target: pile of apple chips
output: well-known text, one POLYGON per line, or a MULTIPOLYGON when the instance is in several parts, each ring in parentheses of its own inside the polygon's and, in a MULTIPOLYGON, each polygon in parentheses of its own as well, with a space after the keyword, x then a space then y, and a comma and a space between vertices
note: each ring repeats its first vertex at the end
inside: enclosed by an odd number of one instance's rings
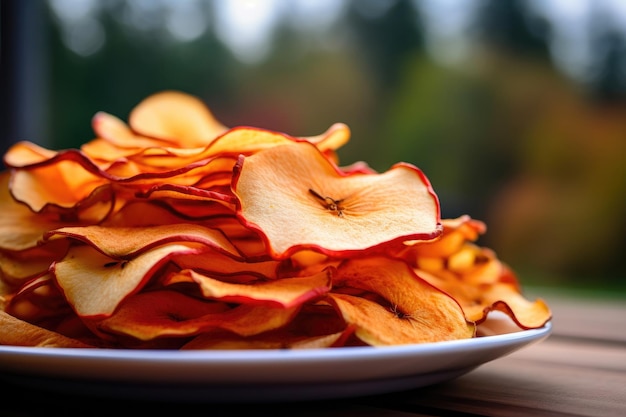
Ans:
POLYGON ((339 122, 317 137, 298 137, 265 129, 244 126, 229 128, 221 124, 199 98, 175 91, 164 91, 146 98, 133 109, 126 122, 102 111, 91 120, 96 137, 78 149, 50 150, 26 141, 13 145, 4 156, 5 169, 0 178, 0 344, 26 346, 167 349, 248 349, 377 346, 433 342, 477 337, 477 327, 495 310, 505 314, 519 329, 541 328, 552 316, 544 301, 525 299, 515 275, 490 249, 478 246, 476 240, 486 231, 483 223, 468 216, 441 220, 439 201, 426 175, 413 165, 400 162, 381 174, 362 162, 341 167, 336 151, 350 139, 349 127, 339 122))

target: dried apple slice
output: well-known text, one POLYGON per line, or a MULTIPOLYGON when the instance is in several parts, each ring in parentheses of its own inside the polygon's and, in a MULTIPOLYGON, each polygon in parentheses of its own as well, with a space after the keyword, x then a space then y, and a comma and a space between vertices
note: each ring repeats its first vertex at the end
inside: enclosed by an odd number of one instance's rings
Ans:
POLYGON ((355 335, 366 343, 375 346, 414 343, 420 343, 469 338, 473 337, 475 330, 474 324, 466 320, 462 309, 455 299, 418 277, 406 263, 388 258, 376 257, 350 260, 339 267, 333 284, 338 287, 344 286, 365 290, 382 296, 389 305, 383 305, 362 297, 338 293, 336 289, 329 295, 348 324, 356 327, 355 335))
POLYGON ((6 345, 36 347, 71 348, 91 348, 96 347, 80 341, 40 327, 14 317, 3 311, 0 311, 0 327, 3 331, 0 331, 0 345, 6 345))
MULTIPOLYGON (((221 227, 223 223, 230 223, 236 220, 234 212, 230 205, 225 203, 223 204, 216 200, 209 200, 201 197, 197 198, 195 196, 190 198, 186 195, 179 198, 171 196, 168 191, 164 191, 164 195, 160 195, 160 190, 155 195, 151 194, 149 201, 159 205, 187 222, 201 224, 214 229, 225 230, 221 227)), ((243 226, 238 226, 243 229, 243 226)))
POLYGON ((183 349, 297 349, 337 347, 344 346, 347 339, 352 335, 353 329, 347 328, 345 323, 333 307, 326 302, 321 301, 317 302, 304 304, 296 316, 291 319, 286 325, 274 331, 265 332, 261 334, 244 337, 228 332, 213 332, 200 334, 180 348, 183 349))
MULTIPOLYGON (((12 171, 9 187, 12 197, 18 202, 25 204, 34 212, 45 215, 47 219, 57 218, 66 223, 77 222, 98 223, 109 215, 114 208, 115 200, 112 189, 106 180, 101 180, 88 174, 83 177, 80 168, 62 172, 56 170, 60 164, 52 164, 30 169, 20 169, 12 171), (64 180, 74 172, 78 173, 75 179, 68 181, 64 180)), ((83 175, 88 172, 82 170, 83 175)))
POLYGON ((232 168, 236 162, 236 156, 228 155, 218 155, 212 154, 206 155, 206 152, 188 157, 184 156, 166 153, 160 155, 152 153, 146 151, 128 158, 145 172, 182 172, 180 168, 185 168, 195 176, 207 176, 214 175, 219 172, 232 173, 232 168))
POLYGON ((20 251, 36 247, 42 239, 44 233, 50 230, 65 225, 59 221, 46 216, 38 215, 31 210, 26 205, 16 202, 10 195, 8 186, 9 182, 9 172, 0 173, 0 217, 0 250, 16 251, 20 251))
POLYGON ((11 146, 5 154, 3 158, 5 165, 10 168, 18 168, 36 164, 49 160, 55 157, 59 152, 47 149, 31 142, 21 141, 11 146))
MULTIPOLYGON (((216 119, 206 104, 197 97, 178 91, 164 91, 148 97, 138 104, 131 112, 129 119, 129 124, 132 130, 142 136, 175 142, 182 148, 191 148, 205 146, 211 144, 215 138, 229 129, 216 119)), ((335 123, 325 132, 320 135, 300 138, 315 144, 322 150, 335 150, 344 145, 350 139, 350 129, 344 123, 335 123)), ((114 125, 111 120, 105 119, 108 124, 105 129, 94 126, 94 131, 105 130, 102 136, 107 137, 108 129, 114 130, 123 137, 128 133, 120 129, 119 124, 114 125)), ((242 148, 241 146, 233 146, 224 147, 221 143, 212 151, 242 148)), ((246 133, 253 130, 247 127, 234 128, 246 133)), ((249 141, 245 140, 246 144, 250 145, 249 141)))
POLYGON ((99 328, 106 332, 128 335, 141 340, 149 340, 160 337, 187 337, 214 330, 225 330, 241 336, 251 336, 282 327, 297 313, 299 307, 281 308, 264 306, 240 305, 230 308, 224 303, 197 299, 174 291, 163 290, 140 293, 130 298, 122 304, 116 313, 100 322, 99 328))
POLYGON ((210 143, 227 128, 216 119, 206 105, 199 98, 177 91, 164 91, 152 95, 142 100, 138 105, 134 107, 129 116, 129 124, 132 130, 140 135, 175 142, 180 148, 192 148, 206 145, 210 143))
POLYGON ((340 332, 328 335, 314 336, 309 337, 290 334, 289 332, 277 332, 269 334, 262 334, 257 336, 243 337, 231 334, 221 334, 207 333, 201 334, 182 346, 180 350, 237 350, 260 349, 309 349, 330 348, 340 342, 344 336, 344 332, 340 332))
POLYGON ((207 153, 214 155, 232 154, 234 155, 245 154, 250 155, 273 147, 297 143, 298 139, 283 133, 265 129, 253 127, 241 126, 229 130, 215 140, 207 149, 207 153))
POLYGON ((465 282, 460 279, 443 279, 423 271, 416 271, 424 279, 446 292, 456 299, 463 308, 466 318, 479 324, 485 321, 491 311, 500 311, 508 315, 521 329, 541 328, 553 317, 550 309, 543 299, 529 300, 520 293, 515 284, 503 282, 479 285, 475 285, 465 282))
POLYGON ((248 259, 239 259, 225 254, 225 253, 208 248, 201 253, 184 254, 176 257, 172 260, 181 270, 188 269, 211 275, 223 277, 247 275, 253 280, 258 279, 277 279, 282 263, 274 260, 254 262, 248 259))
POLYGON ((260 262, 274 259, 269 255, 265 243, 256 235, 254 236, 240 236, 231 238, 231 241, 244 256, 248 260, 252 262, 260 262))
POLYGON ((455 253, 468 241, 475 241, 479 235, 484 234, 486 230, 486 225, 481 221, 474 219, 467 215, 462 215, 457 218, 451 219, 442 219, 443 233, 441 237, 430 242, 404 242, 411 247, 408 251, 414 256, 421 258, 442 258, 447 257, 455 253))
POLYGON ((51 275, 46 273, 31 280, 22 286, 13 294, 9 297, 5 307, 5 311, 16 317, 30 322, 34 324, 40 324, 45 318, 64 316, 72 313, 71 309, 54 283, 51 275))
POLYGON ((428 282, 449 294, 459 302, 467 319, 477 323, 483 323, 491 311, 498 310, 506 314, 521 328, 533 328, 543 326, 551 317, 551 311, 545 302, 540 299, 532 301, 526 299, 521 293, 520 283, 511 269, 499 260, 494 251, 488 248, 480 247, 473 243, 486 229, 485 223, 472 219, 468 214, 454 219, 443 219, 444 228, 443 236, 435 241, 416 244, 407 249, 405 258, 414 266, 417 274, 428 282))
POLYGON ((239 256, 237 250, 224 235, 221 231, 209 228, 193 223, 179 223, 145 227, 109 227, 99 226, 67 227, 53 230, 45 234, 45 239, 57 239, 66 237, 79 240, 89 244, 99 251, 111 258, 128 258, 165 243, 176 242, 195 242, 235 256, 239 256))
POLYGON ((100 169, 105 171, 114 165, 124 161, 128 156, 138 152, 138 148, 121 148, 114 145, 101 138, 97 138, 81 145, 80 150, 82 152, 94 162, 100 169))
POLYGON ((56 153, 53 157, 13 170, 10 186, 11 192, 14 198, 29 205, 33 210, 38 212, 48 205, 71 209, 93 195, 100 188, 116 183, 121 186, 144 190, 154 185, 159 185, 165 182, 181 185, 193 185, 216 170, 230 172, 234 163, 232 158, 194 159, 164 166, 160 165, 150 166, 138 164, 133 161, 123 159, 110 164, 106 170, 102 169, 82 151, 72 149, 56 153))
POLYGON ((128 125, 117 117, 105 112, 97 112, 92 119, 92 128, 98 137, 105 140, 116 148, 127 149, 147 148, 157 146, 171 146, 176 144, 175 142, 166 138, 152 137, 147 137, 139 135, 132 131, 128 125))
POLYGON ((316 147, 322 151, 333 151, 338 149, 348 142, 350 138, 351 132, 348 126, 343 123, 335 123, 323 133, 315 136, 304 137, 302 138, 316 145, 316 147))
POLYGON ((216 202, 228 206, 234 205, 235 200, 232 195, 213 190, 208 190, 204 188, 168 183, 163 183, 153 186, 145 192, 138 192, 136 197, 164 200, 169 198, 200 201, 207 202, 216 202))
POLYGON ((433 332, 423 329, 429 325, 408 315, 402 315, 368 299, 345 294, 334 293, 329 296, 348 324, 355 327, 354 335, 370 346, 384 346, 435 342, 473 337, 473 332, 466 332, 460 337, 453 337, 442 332, 433 332))
POLYGON ((189 270, 184 270, 172 277, 174 279, 181 275, 183 280, 188 279, 197 283, 204 297, 211 299, 217 299, 225 302, 249 304, 271 305, 288 308, 300 305, 327 293, 331 287, 331 273, 329 269, 314 275, 306 277, 294 277, 248 283, 229 283, 189 270))
POLYGON ((78 315, 82 317, 97 318, 111 315, 122 301, 129 296, 139 291, 162 266, 173 256, 178 254, 191 252, 197 250, 181 244, 169 244, 149 250, 130 260, 119 261, 106 256, 89 246, 78 246, 71 248, 63 260, 54 264, 51 271, 63 293, 78 315))
POLYGON ((315 146, 306 142, 284 146, 279 146, 265 150, 249 157, 242 156, 236 165, 232 188, 238 199, 238 214, 242 222, 251 228, 257 230, 266 241, 270 253, 277 258, 284 258, 297 251, 308 248, 336 256, 348 256, 365 250, 408 240, 431 239, 441 234, 439 202, 428 180, 418 168, 407 164, 397 164, 383 174, 346 174, 324 157, 315 146))
POLYGON ((3 281, 12 286, 18 286, 29 280, 29 279, 47 272, 53 262, 63 258, 69 247, 69 242, 60 241, 53 242, 14 252, 7 251, 7 252, 0 251, 0 281, 3 281))
POLYGON ((102 346, 103 342, 96 337, 75 314, 54 283, 52 278, 48 273, 30 281, 9 297, 4 309, 9 314, 32 325, 94 346, 102 346))
POLYGON ((159 201, 148 201, 141 199, 137 200, 132 200, 119 207, 117 211, 100 224, 103 226, 110 227, 142 227, 182 223, 189 220, 177 215, 171 210, 161 205, 159 201))
POLYGON ((551 310, 543 299, 529 300, 522 294, 513 285, 505 283, 500 283, 492 286, 482 294, 480 301, 482 304, 491 305, 490 309, 495 310, 502 311, 510 317, 523 329, 530 329, 543 327, 552 317, 551 310))
MULTIPOLYGON (((285 134, 263 129, 243 126, 228 130, 212 139, 205 147, 185 148, 178 148, 153 145, 146 148, 118 148, 101 139, 97 139, 81 147, 84 154, 91 157, 98 166, 106 170, 107 176, 114 180, 121 180, 138 182, 141 173, 147 179, 147 173, 170 173, 170 176, 193 170, 198 173, 198 169, 215 171, 220 169, 216 162, 220 163, 225 166, 224 170, 230 173, 236 157, 240 154, 252 154, 265 149, 280 145, 296 143, 308 138, 295 138, 285 134)), ((326 133, 316 138, 318 146, 324 148, 328 146, 337 145, 341 140, 349 135, 340 123, 329 129, 326 133)))
POLYGON ((60 159, 53 162, 32 168, 26 169, 13 170, 10 182, 11 193, 16 200, 27 204, 35 212, 41 211, 48 205, 53 205, 65 208, 73 207, 90 196, 100 187, 108 183, 106 179, 87 170, 81 165, 69 160, 60 159))

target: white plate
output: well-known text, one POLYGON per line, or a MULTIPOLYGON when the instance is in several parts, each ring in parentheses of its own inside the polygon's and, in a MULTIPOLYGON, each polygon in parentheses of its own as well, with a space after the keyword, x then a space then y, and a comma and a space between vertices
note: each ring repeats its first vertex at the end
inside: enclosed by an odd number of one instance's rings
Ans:
POLYGON ((456 341, 374 348, 370 347, 356 347, 296 350, 173 351, 45 348, 0 346, 0 378, 8 382, 52 391, 135 399, 152 399, 186 401, 239 402, 261 402, 315 400, 378 394, 421 387, 456 378, 487 362, 509 354, 521 348, 542 340, 550 334, 552 327, 549 323, 543 328, 456 341))

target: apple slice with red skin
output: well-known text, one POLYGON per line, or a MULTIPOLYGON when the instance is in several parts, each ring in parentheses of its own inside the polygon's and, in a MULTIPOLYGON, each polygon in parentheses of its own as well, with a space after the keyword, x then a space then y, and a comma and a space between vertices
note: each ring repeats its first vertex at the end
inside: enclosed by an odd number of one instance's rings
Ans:
POLYGON ((129 126, 136 133, 143 136, 160 139, 171 142, 182 148, 190 148, 206 146, 210 143, 220 134, 228 129, 217 120, 203 101, 196 97, 179 91, 163 91, 158 93, 150 95, 133 108, 129 116, 129 126))
POLYGON ((443 220, 444 229, 442 237, 436 241, 417 244, 407 249, 405 258, 412 262, 418 275, 433 285, 455 298, 462 307, 467 319, 479 324, 485 321, 491 311, 500 311, 506 314, 522 329, 543 327, 552 318, 552 311, 542 299, 530 300, 522 295, 519 280, 512 270, 499 259, 493 250, 479 246, 472 242, 487 230, 484 224, 465 215, 458 218, 443 220))
POLYGON ((161 290, 140 293, 128 298, 112 316, 99 322, 99 329, 105 332, 130 336, 142 340, 149 340, 161 337, 187 337, 210 331, 223 330, 246 337, 277 329, 289 323, 298 311, 299 306, 288 308, 243 304, 232 307, 225 303, 199 299, 175 291, 161 290))
MULTIPOLYGON (((123 121, 115 116, 105 112, 97 112, 92 119, 92 128, 98 137, 91 142, 104 142, 110 145, 111 149, 116 149, 122 153, 118 156, 127 156, 138 150, 149 148, 158 147, 177 146, 176 140, 156 137, 149 137, 136 133, 123 121)), ((99 152, 88 152, 97 158, 99 152)), ((98 144, 92 150, 100 149, 98 144)), ((88 141, 87 145, 91 144, 88 141)))
POLYGON ((432 342, 471 338, 475 333, 475 325, 466 320, 462 309, 456 300, 419 277, 413 271, 409 265, 402 261, 381 257, 372 257, 348 260, 338 268, 334 283, 334 288, 329 297, 341 313, 345 321, 356 328, 355 335, 368 344, 374 346, 432 342), (354 288, 377 294, 386 301, 386 305, 362 296, 357 296, 338 292, 341 287, 354 288))
POLYGON ((129 260, 114 259, 102 254, 91 246, 76 246, 71 248, 65 258, 52 266, 51 271, 59 287, 67 300, 79 316, 84 318, 97 319, 111 315, 122 301, 131 295, 139 292, 148 281, 175 255, 197 251, 195 248, 179 244, 168 244, 145 251, 141 255, 129 260))
POLYGON ((241 259, 228 255, 223 252, 207 247, 204 252, 178 255, 171 260, 182 270, 187 269, 213 276, 219 276, 222 280, 226 277, 235 277, 245 275, 251 280, 271 280, 279 278, 279 274, 284 267, 284 263, 279 261, 270 260, 255 262, 246 258, 241 259))
POLYGON ((3 311, 0 311, 0 327, 3 331, 0 331, 0 345, 5 345, 35 347, 72 348, 94 348, 96 346, 85 343, 79 340, 64 336, 51 330, 48 330, 15 317, 3 311))
POLYGON ((316 299, 330 291, 332 270, 328 269, 314 275, 305 277, 292 277, 246 283, 228 282, 189 270, 184 270, 171 276, 170 280, 181 282, 193 282, 197 284, 204 298, 219 300, 232 303, 267 305, 289 308, 300 305, 311 300, 316 299))
POLYGON ((334 347, 341 343, 345 336, 345 332, 341 332, 325 335, 304 336, 296 335, 284 331, 282 332, 272 332, 255 336, 243 337, 227 333, 208 333, 200 334, 190 341, 181 346, 181 350, 237 350, 260 349, 317 349, 334 347))
POLYGON ((541 328, 552 318, 552 311, 543 299, 529 300, 520 292, 517 283, 511 281, 509 270, 505 266, 501 266, 503 279, 489 283, 475 283, 464 281, 462 277, 458 277, 451 275, 435 274, 420 270, 416 270, 416 274, 443 291, 447 293, 459 302, 467 319, 479 324, 485 321, 491 311, 501 311, 507 315, 522 329, 541 328))
POLYGON ((235 168, 232 188, 237 200, 237 214, 243 224, 257 231, 266 243, 269 253, 277 259, 285 258, 299 250, 310 249, 332 256, 345 257, 360 255, 365 251, 395 244, 408 240, 429 240, 441 235, 439 201, 427 179, 419 169, 409 164, 397 164, 384 174, 345 173, 328 159, 312 144, 304 142, 285 146, 277 146, 249 157, 241 156, 235 168))
POLYGON ((70 222, 62 222, 53 216, 38 215, 26 206, 15 201, 9 192, 9 172, 0 173, 0 231, 0 250, 6 251, 17 252, 38 247, 45 232, 63 226, 70 222))
POLYGON ((64 238, 70 238, 87 243, 110 258, 122 258, 126 259, 137 255, 157 246, 173 242, 194 242, 220 251, 235 257, 241 258, 236 249, 221 231, 209 228, 193 223, 178 223, 141 227, 117 227, 89 226, 67 227, 53 230, 45 233, 45 239, 50 240, 64 238))

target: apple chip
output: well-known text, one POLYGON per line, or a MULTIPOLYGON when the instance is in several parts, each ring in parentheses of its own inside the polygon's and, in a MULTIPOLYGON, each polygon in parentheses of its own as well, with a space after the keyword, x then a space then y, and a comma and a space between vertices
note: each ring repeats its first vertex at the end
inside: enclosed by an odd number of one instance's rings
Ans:
MULTIPOLYGON (((163 146, 170 146, 176 144, 168 140, 157 137, 148 137, 137 134, 130 129, 127 124, 115 116, 104 112, 97 112, 92 119, 92 128, 99 138, 113 146, 107 150, 115 149, 123 153, 116 156, 125 156, 142 149, 163 146)), ((96 147, 89 147, 94 143, 88 142, 87 148, 83 147, 83 150, 91 149, 90 155, 97 157, 96 147)))
POLYGON ((259 282, 243 283, 231 283, 197 273, 191 270, 184 270, 173 276, 174 280, 178 279, 183 280, 188 279, 198 284, 203 296, 210 299, 217 299, 225 302, 249 304, 271 305, 289 308, 300 305, 327 293, 331 287, 331 274, 328 269, 312 276, 304 277, 292 277, 259 282))
POLYGON ((143 227, 172 224, 190 222, 187 219, 178 215, 159 200, 149 201, 142 199, 130 201, 120 206, 117 211, 99 225, 109 227, 143 227))
POLYGON ((438 241, 420 244, 410 249, 415 256, 415 272, 436 287, 449 294, 460 303, 468 320, 478 323, 484 322, 491 311, 497 310, 506 314, 522 329, 542 327, 552 316, 551 310, 542 299, 531 301, 522 296, 520 283, 511 269, 499 260, 493 250, 475 245, 472 241, 476 240, 480 234, 485 232, 485 225, 465 215, 457 219, 443 220, 444 230, 442 238, 438 241))
POLYGON ((397 164, 384 174, 346 174, 324 157, 317 148, 308 143, 300 143, 287 146, 278 146, 248 157, 240 157, 233 182, 233 190, 238 199, 238 214, 243 222, 260 233, 266 241, 270 253, 277 258, 284 258, 299 250, 310 248, 334 256, 348 256, 365 250, 408 240, 431 239, 441 234, 439 219, 439 202, 425 176, 417 168, 407 164, 397 164), (289 221, 290 232, 285 233, 285 218, 289 221))
POLYGON ((507 314, 520 328, 525 329, 539 328, 545 325, 547 321, 551 318, 551 310, 543 299, 530 300, 525 297, 513 285, 505 283, 500 283, 492 286, 485 291, 479 300, 483 304, 489 305, 491 310, 501 311, 507 314))
POLYGON ((0 211, 2 214, 0 217, 0 250, 16 251, 20 251, 36 247, 42 238, 44 233, 50 229, 57 228, 63 225, 59 220, 50 217, 36 214, 26 206, 15 201, 9 192, 9 176, 7 172, 0 174, 0 211))
POLYGON ((213 332, 200 334, 181 347, 181 349, 303 349, 337 347, 345 346, 347 341, 353 333, 353 329, 346 326, 345 322, 333 307, 324 301, 303 304, 295 317, 283 327, 256 335, 244 337, 228 332, 213 332))
POLYGON ((169 244, 149 250, 134 258, 129 260, 114 259, 99 252, 90 246, 76 246, 71 249, 63 260, 54 264, 52 272, 59 286, 70 304, 81 317, 97 318, 111 315, 123 299, 139 291, 157 271, 161 267, 175 254, 188 253, 196 249, 178 244, 169 244))
POLYGON ((171 260, 182 270, 186 270, 203 273, 215 276, 226 277, 239 276, 246 275, 252 280, 264 279, 262 280, 272 280, 278 278, 280 269, 284 267, 283 263, 275 260, 255 261, 247 258, 242 259, 227 255, 222 251, 215 250, 208 247, 201 252, 193 252, 189 254, 179 254, 171 260))
POLYGON ((0 341, 0 345, 28 346, 33 347, 93 348, 94 346, 84 343, 78 340, 67 337, 55 332, 19 319, 3 311, 0 311, 0 341))
POLYGON ((93 196, 97 197, 97 191, 108 183, 105 179, 87 170, 81 165, 68 160, 61 159, 56 163, 46 164, 38 167, 13 171, 10 183, 11 193, 16 200, 25 203, 35 212, 40 212, 51 206, 54 206, 67 209, 77 207, 82 202, 93 196))
POLYGON ((51 159, 56 156, 59 152, 44 148, 34 143, 22 141, 14 144, 4 156, 3 160, 7 167, 16 168, 21 168, 40 163, 51 159))
POLYGON ((340 332, 328 335, 314 336, 307 337, 294 335, 285 331, 254 336, 244 337, 227 333, 204 333, 197 336, 187 343, 182 346, 180 350, 236 350, 259 349, 314 349, 327 348, 335 346, 344 338, 344 332, 340 332))
POLYGON ((314 144, 322 151, 333 151, 338 149, 348 142, 351 134, 350 129, 345 123, 334 123, 327 131, 322 134, 315 136, 304 137, 304 139, 314 144))
POLYGON ((231 307, 224 303, 198 299, 173 291, 164 290, 147 292, 135 295, 122 304, 115 314, 99 323, 99 328, 104 331, 131 336, 140 340, 149 340, 160 337, 171 337, 192 336, 205 332, 217 330, 225 330, 241 336, 251 336, 282 327, 289 322, 298 311, 299 306, 288 308, 261 306, 243 304, 231 307))
POLYGON ((199 98, 177 91, 165 91, 149 96, 139 103, 131 112, 129 118, 129 124, 133 131, 145 136, 169 141, 182 148, 190 148, 207 145, 212 142, 214 138, 227 129, 213 115, 206 105, 199 98))
POLYGON ((49 322, 51 319, 55 321, 68 315, 71 315, 71 308, 59 290, 54 284, 53 279, 50 274, 46 273, 33 279, 26 283, 16 292, 9 297, 5 306, 5 311, 18 318, 40 325, 44 322, 49 322))
POLYGON ((47 272, 53 262, 57 261, 63 258, 69 247, 69 242, 57 241, 14 252, 4 252, 0 251, 0 281, 4 281, 8 285, 14 286, 24 284, 30 279, 43 274, 47 272))
POLYGON ((160 245, 173 242, 194 242, 229 254, 233 256, 238 256, 237 250, 223 234, 219 231, 195 224, 189 223, 172 224, 144 227, 111 227, 95 226, 69 227, 52 230, 45 235, 45 239, 51 239, 67 237, 85 242, 109 257, 114 258, 128 258, 160 245))
MULTIPOLYGON (((154 185, 144 192, 137 192, 136 197, 160 201, 185 200, 185 201, 178 201, 178 205, 188 203, 191 201, 199 201, 206 207, 208 203, 217 203, 229 208, 228 212, 232 214, 233 210, 229 207, 234 204, 235 200, 231 195, 223 192, 212 189, 202 188, 196 186, 165 183, 166 184, 154 185)), ((203 211, 213 211, 213 209, 203 211)), ((217 207, 219 210, 221 207, 217 207)))
POLYGON ((466 320, 461 308, 455 300, 417 276, 408 265, 401 261, 379 257, 349 260, 339 267, 335 281, 336 287, 351 287, 378 294, 384 299, 385 305, 362 297, 339 293, 336 289, 329 295, 348 324, 356 327, 355 335, 367 343, 373 346, 430 342, 469 338, 475 333, 475 326, 466 320))
POLYGON ((455 253, 468 241, 475 241, 478 236, 486 232, 486 226, 483 222, 473 219, 466 214, 454 219, 442 219, 443 233, 440 239, 435 239, 430 242, 418 242, 421 244, 413 246, 413 255, 419 258, 442 258, 447 257, 455 253))

